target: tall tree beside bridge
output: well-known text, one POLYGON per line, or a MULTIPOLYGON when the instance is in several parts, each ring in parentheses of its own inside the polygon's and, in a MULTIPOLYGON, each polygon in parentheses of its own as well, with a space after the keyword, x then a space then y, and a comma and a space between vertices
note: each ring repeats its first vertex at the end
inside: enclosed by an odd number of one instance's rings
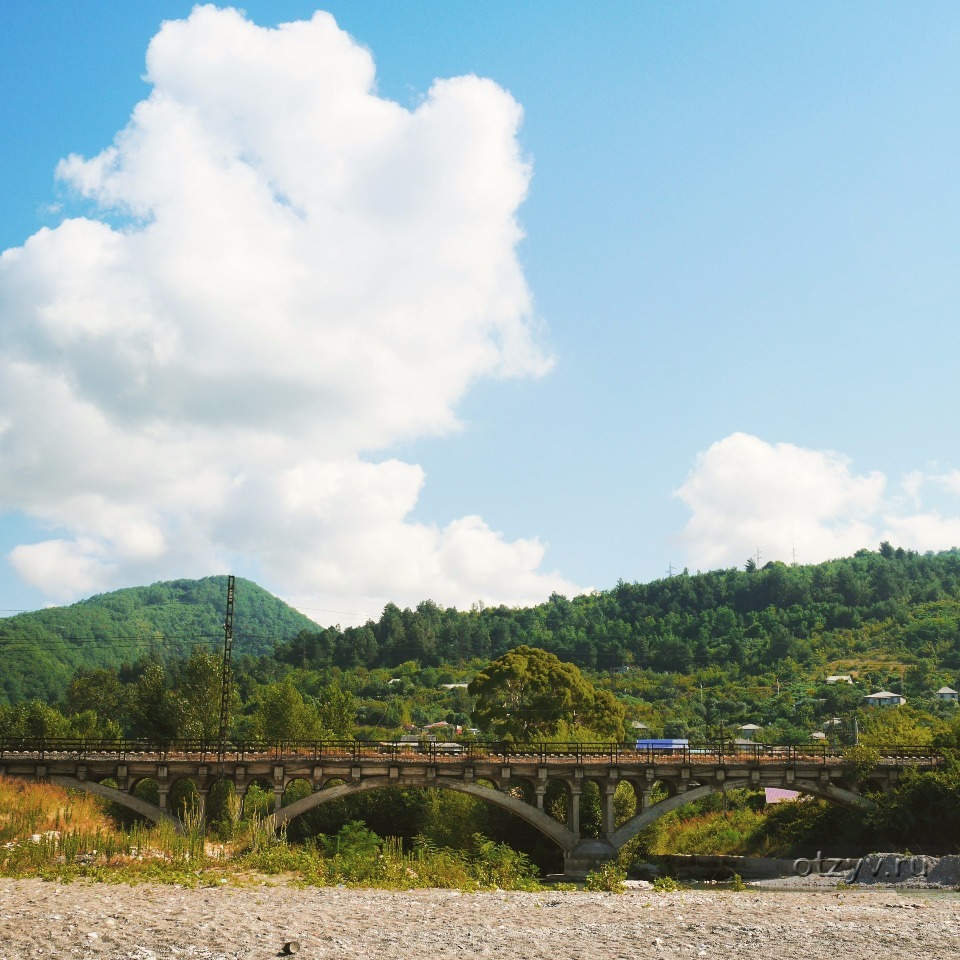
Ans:
POLYGON ((556 736, 564 726, 577 726, 588 729, 602 739, 621 740, 624 734, 624 708, 608 691, 596 688, 576 667, 539 648, 519 646, 496 659, 470 683, 469 692, 476 700, 472 716, 480 728, 500 738, 527 741, 545 740, 556 736))

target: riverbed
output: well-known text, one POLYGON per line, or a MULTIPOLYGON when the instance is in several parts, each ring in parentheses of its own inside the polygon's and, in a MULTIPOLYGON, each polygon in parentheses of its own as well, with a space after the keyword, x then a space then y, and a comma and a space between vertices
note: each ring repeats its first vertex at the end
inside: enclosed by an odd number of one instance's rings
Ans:
POLYGON ((594 960, 612 958, 764 958, 794 956, 854 960, 904 953, 930 960, 960 959, 960 895, 950 892, 934 897, 893 889, 798 891, 786 896, 775 890, 692 890, 664 893, 636 889, 620 894, 550 891, 535 893, 424 891, 398 892, 336 888, 305 888, 283 882, 193 889, 151 884, 137 886, 0 880, 0 960, 31 958, 112 958, 128 960, 230 960, 284 956, 369 960, 502 960, 594 960))

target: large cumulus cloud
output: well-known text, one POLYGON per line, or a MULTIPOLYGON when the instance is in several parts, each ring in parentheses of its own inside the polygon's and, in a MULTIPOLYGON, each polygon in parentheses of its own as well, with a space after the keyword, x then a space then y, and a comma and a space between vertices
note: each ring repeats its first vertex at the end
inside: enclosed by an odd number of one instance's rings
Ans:
POLYGON ((377 96, 373 57, 326 15, 265 30, 234 10, 207 6, 162 27, 148 48, 146 78, 153 88, 112 144, 95 158, 67 157, 56 171, 63 184, 96 213, 68 219, 0 255, 0 508, 21 510, 58 530, 48 542, 18 546, 9 558, 23 579, 59 599, 155 577, 201 574, 241 560, 258 567, 269 585, 309 606, 413 602, 428 595, 444 603, 528 602, 574 585, 539 570, 545 550, 535 539, 509 542, 477 517, 454 519, 443 529, 409 519, 425 477, 418 466, 376 456, 398 441, 455 430, 457 402, 479 377, 537 376, 549 369, 516 250, 521 234, 516 215, 531 174, 517 143, 520 106, 495 83, 472 76, 437 81, 414 110, 377 96))

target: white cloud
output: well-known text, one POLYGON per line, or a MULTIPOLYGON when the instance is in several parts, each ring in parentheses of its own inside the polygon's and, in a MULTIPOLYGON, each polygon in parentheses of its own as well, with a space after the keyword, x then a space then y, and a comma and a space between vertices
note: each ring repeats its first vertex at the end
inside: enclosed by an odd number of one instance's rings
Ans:
POLYGON ((935 511, 901 516, 889 515, 885 516, 880 540, 887 540, 893 544, 922 551, 931 550, 943 550, 960 546, 960 516, 946 517, 935 511))
POLYGON ((111 571, 98 557, 100 545, 85 538, 78 538, 72 541, 54 539, 35 544, 23 545, 14 548, 9 555, 11 562, 28 585, 41 587, 52 600, 65 601, 80 595, 98 592, 109 582, 111 571))
POLYGON ((12 552, 11 562, 24 579, 59 599, 127 582, 208 572, 244 558, 262 568, 267 585, 316 604, 415 602, 429 595, 442 603, 525 602, 577 587, 539 569, 545 550, 536 540, 507 541, 478 518, 455 519, 443 530, 409 520, 425 477, 420 467, 374 456, 396 442, 458 429, 456 405, 479 377, 539 376, 549 369, 516 250, 522 235, 516 216, 531 174, 516 139, 522 110, 497 84, 473 76, 437 81, 414 111, 377 96, 373 58, 324 14, 274 29, 259 28, 237 11, 204 6, 182 21, 166 22, 147 50, 147 77, 153 89, 109 148, 90 160, 70 155, 57 169, 62 182, 100 208, 101 219, 70 218, 0 256, 0 502, 69 534, 12 552))
MULTIPOLYGON (((702 569, 737 566, 760 550, 762 560, 797 560, 806 564, 851 554, 862 548, 875 549, 882 540, 917 551, 944 549, 960 544, 960 517, 944 517, 936 512, 909 512, 900 498, 886 495, 887 480, 882 473, 856 474, 848 457, 834 452, 812 450, 785 443, 771 444, 751 435, 736 433, 716 443, 698 457, 693 469, 675 494, 692 512, 681 536, 691 566, 702 569)), ((926 479, 920 470, 909 473, 902 485, 914 511, 920 509, 920 489, 926 479)))
POLYGON ((960 495, 960 470, 953 470, 943 474, 932 475, 929 479, 950 493, 960 495))

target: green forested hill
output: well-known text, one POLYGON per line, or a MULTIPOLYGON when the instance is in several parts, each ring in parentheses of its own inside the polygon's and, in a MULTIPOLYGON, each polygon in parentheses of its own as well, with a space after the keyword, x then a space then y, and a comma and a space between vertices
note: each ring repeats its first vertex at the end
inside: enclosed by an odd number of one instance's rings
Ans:
MULTIPOLYGON (((248 693, 289 676, 308 693, 319 683, 333 682, 372 702, 364 712, 378 724, 412 711, 414 720, 443 718, 401 700, 398 685, 376 692, 392 676, 427 678, 454 670, 460 680, 507 650, 522 645, 542 648, 599 676, 627 703, 633 716, 655 729, 704 730, 717 723, 787 723, 808 737, 812 724, 853 709, 867 691, 884 688, 905 694, 911 703, 939 712, 934 691, 944 684, 960 689, 960 551, 921 555, 882 544, 879 550, 808 566, 778 564, 682 574, 648 583, 618 583, 614 588, 572 598, 555 595, 533 608, 481 607, 460 611, 425 600, 412 609, 387 604, 379 619, 354 628, 320 627, 248 581, 238 580, 235 620, 238 687, 248 693), (825 686, 826 675, 853 673, 857 686, 825 686)), ((172 664, 203 644, 220 647, 225 599, 225 577, 117 591, 68 607, 0 620, 0 688, 6 702, 17 703, 36 697, 58 704, 75 669, 136 663, 148 655, 172 664)), ((465 721, 469 705, 459 704, 453 712, 465 721)))
POLYGON ((534 608, 487 607, 460 612, 425 601, 412 610, 388 604, 379 621, 343 630, 333 627, 306 633, 277 650, 277 656, 299 666, 388 667, 413 660, 427 666, 493 658, 520 643, 543 648, 583 668, 607 671, 628 667, 683 674, 715 664, 757 674, 783 663, 803 669, 853 657, 868 663, 930 661, 949 670, 960 670, 960 551, 922 555, 883 544, 878 552, 862 550, 852 557, 802 567, 773 562, 765 566, 681 574, 646 584, 620 582, 615 588, 569 599, 558 594, 534 608))
MULTIPOLYGON (((222 645, 227 576, 216 576, 197 580, 175 580, 98 595, 75 604, 0 619, 0 702, 15 703, 34 698, 57 702, 78 667, 116 667, 153 653, 165 660, 185 656, 199 644, 222 645)), ((268 653, 276 643, 293 637, 304 630, 318 630, 316 624, 254 583, 237 578, 235 596, 235 652, 239 655, 268 653)))

